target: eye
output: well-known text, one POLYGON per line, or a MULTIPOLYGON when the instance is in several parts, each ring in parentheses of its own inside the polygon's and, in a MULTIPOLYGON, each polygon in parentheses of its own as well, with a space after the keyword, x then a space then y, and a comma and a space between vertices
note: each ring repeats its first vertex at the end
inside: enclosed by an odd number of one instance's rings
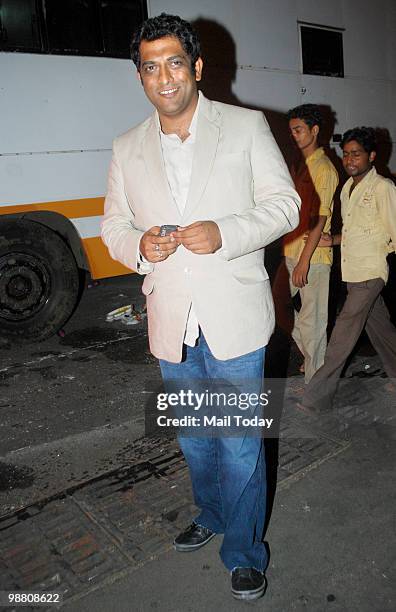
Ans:
POLYGON ((171 61, 171 65, 175 67, 179 67, 183 65, 183 64, 182 60, 176 59, 171 61))
POLYGON ((144 66, 144 72, 147 74, 154 72, 156 66, 152 64, 149 64, 144 66))

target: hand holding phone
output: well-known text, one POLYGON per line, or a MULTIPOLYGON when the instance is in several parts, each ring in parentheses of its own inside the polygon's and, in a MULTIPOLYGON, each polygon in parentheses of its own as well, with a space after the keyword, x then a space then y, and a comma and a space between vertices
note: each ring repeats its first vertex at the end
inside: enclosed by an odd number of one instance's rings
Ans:
POLYGON ((142 236, 140 240, 139 247, 140 254, 150 263, 157 263, 165 260, 176 251, 179 246, 174 237, 169 235, 173 232, 177 232, 179 226, 173 225, 163 225, 162 227, 154 226, 147 230, 142 236))
POLYGON ((160 228, 160 236, 163 237, 169 235, 169 234, 178 230, 178 226, 177 225, 173 225, 165 224, 167 225, 162 225, 160 228))

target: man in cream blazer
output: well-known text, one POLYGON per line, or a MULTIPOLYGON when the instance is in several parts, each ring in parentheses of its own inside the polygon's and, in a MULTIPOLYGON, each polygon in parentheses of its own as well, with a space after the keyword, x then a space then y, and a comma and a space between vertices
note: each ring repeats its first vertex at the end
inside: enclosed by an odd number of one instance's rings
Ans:
MULTIPOLYGON (((184 389, 196 380, 222 379, 231 384, 242 379, 259 381, 253 389, 260 394, 265 349, 274 327, 274 316, 270 285, 264 265, 264 247, 297 226, 300 201, 281 155, 262 113, 207 100, 197 89, 203 66, 197 37, 191 25, 178 17, 163 14, 146 21, 135 34, 132 45, 132 56, 145 92, 156 109, 151 117, 115 140, 101 235, 113 258, 144 275, 143 292, 147 297, 149 340, 152 353, 159 358, 164 382, 178 380, 184 389), (177 225, 179 229, 164 237, 159 236, 160 225, 177 225)), ((246 435, 245 431, 237 437, 180 436, 179 441, 190 470, 196 504, 200 510, 198 517, 174 542, 177 551, 192 551, 202 546, 218 533, 225 534, 220 557, 232 574, 232 594, 239 599, 256 599, 265 591, 266 550, 262 540, 265 515, 265 469, 261 435, 246 435)))

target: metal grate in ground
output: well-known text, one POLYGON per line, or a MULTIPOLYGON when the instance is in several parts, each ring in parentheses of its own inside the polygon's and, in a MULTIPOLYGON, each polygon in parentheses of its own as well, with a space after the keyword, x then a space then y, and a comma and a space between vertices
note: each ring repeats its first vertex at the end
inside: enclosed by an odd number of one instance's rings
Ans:
MULTIPOLYGON (((374 369, 369 373, 360 370, 356 373, 341 379, 339 384, 332 411, 328 414, 321 415, 319 425, 321 433, 337 437, 345 437, 345 432, 358 427, 368 427, 378 424, 387 425, 393 421, 396 410, 396 381, 388 378, 383 374, 382 369, 374 369)), ((302 400, 304 389, 304 385, 299 377, 289 378, 285 396, 288 416, 293 420, 293 414, 296 418, 296 403, 302 400)), ((301 421, 301 415, 297 424, 297 431, 301 421)), ((309 428, 304 430, 308 432, 309 428)))
MULTIPOLYGON (((62 593, 65 600, 76 597, 141 565, 170 548, 173 538, 195 516, 187 467, 175 440, 142 439, 135 442, 135 462, 131 467, 122 469, 83 486, 59 498, 18 513, 0 522, 0 590, 56 590, 62 593)), ((309 469, 346 448, 347 443, 324 435, 305 438, 295 436, 296 418, 286 416, 281 426, 279 452, 278 480, 281 484, 300 477, 309 469)))
POLYGON ((26 516, 11 527, 0 531, 0 557, 5 570, 0 579, 0 590, 30 590, 41 591, 54 590, 62 594, 66 598, 102 581, 110 573, 118 572, 130 562, 116 544, 105 532, 97 529, 95 523, 85 514, 80 509, 71 497, 51 502, 41 510, 31 516, 26 516))

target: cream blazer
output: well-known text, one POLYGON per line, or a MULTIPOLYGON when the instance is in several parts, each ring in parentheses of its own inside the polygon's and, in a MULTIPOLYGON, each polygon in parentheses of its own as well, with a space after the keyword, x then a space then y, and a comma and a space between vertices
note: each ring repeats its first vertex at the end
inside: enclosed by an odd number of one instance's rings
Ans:
POLYGON ((142 289, 147 298, 150 349, 156 357, 173 362, 180 362, 188 314, 192 303, 202 331, 214 356, 222 361, 254 351, 267 344, 274 328, 274 311, 269 278, 264 266, 264 247, 298 225, 300 200, 281 154, 262 113, 208 100, 202 95, 199 111, 191 182, 185 210, 181 216, 170 191, 164 166, 156 112, 141 124, 117 138, 114 142, 102 228, 102 238, 112 257, 131 269, 146 275, 142 289), (223 247, 214 254, 202 255, 193 254, 182 246, 165 261, 154 264, 139 264, 137 256, 140 239, 144 232, 152 226, 166 224, 186 225, 199 220, 213 220, 218 224, 223 240, 223 247))

